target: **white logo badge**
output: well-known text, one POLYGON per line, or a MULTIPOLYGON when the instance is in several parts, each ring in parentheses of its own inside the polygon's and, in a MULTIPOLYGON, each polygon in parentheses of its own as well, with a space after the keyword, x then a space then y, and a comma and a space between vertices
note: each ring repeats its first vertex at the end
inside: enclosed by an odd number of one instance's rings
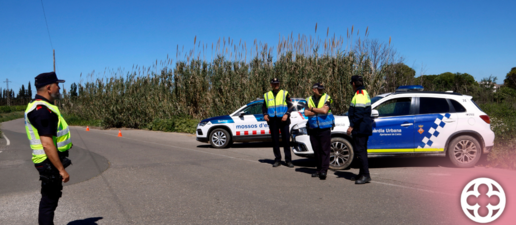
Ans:
POLYGON ((464 188, 461 195, 461 206, 463 211, 469 219, 475 222, 480 223, 488 223, 493 221, 497 219, 503 213, 506 203, 506 196, 504 191, 500 184, 493 180, 488 178, 477 178, 468 183, 464 188), (467 200, 469 196, 474 196, 478 198, 481 194, 478 190, 479 186, 483 184, 489 188, 486 194, 489 197, 496 196, 499 198, 499 202, 495 207, 489 203, 486 207, 488 211, 487 215, 483 217, 479 215, 479 209, 481 206, 477 203, 474 205, 469 205, 467 200), (472 191, 470 189, 473 187, 472 191))

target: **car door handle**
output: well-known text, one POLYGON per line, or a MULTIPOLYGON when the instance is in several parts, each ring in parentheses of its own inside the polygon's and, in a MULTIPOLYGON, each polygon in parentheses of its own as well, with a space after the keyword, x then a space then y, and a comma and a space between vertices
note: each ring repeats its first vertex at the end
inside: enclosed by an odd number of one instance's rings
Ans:
POLYGON ((449 119, 447 120, 442 120, 446 123, 451 123, 456 121, 454 120, 449 119))
POLYGON ((400 125, 403 127, 406 127, 411 126, 414 124, 412 123, 405 123, 400 125))

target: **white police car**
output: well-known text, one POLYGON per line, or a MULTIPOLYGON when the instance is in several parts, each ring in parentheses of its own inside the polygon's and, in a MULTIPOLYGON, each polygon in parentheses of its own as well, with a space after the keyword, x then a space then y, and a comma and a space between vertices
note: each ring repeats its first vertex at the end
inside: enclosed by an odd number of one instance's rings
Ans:
MULTIPOLYGON (((488 154, 494 145, 494 133, 490 128, 490 118, 473 101, 471 96, 450 92, 424 92, 422 86, 415 85, 399 87, 396 92, 378 95, 371 99, 372 103, 372 114, 374 118, 373 133, 368 142, 368 157, 411 155, 411 156, 447 156, 456 167, 473 167, 479 160, 482 154, 488 154)), ((344 169, 350 165, 354 156, 351 137, 346 134, 349 124, 349 118, 344 113, 344 116, 335 116, 335 127, 332 131, 332 147, 330 159, 330 169, 344 169)), ((294 155, 311 157, 313 153, 305 123, 298 123, 293 127, 292 137, 296 145, 293 149, 294 155)))
MULTIPOLYGON (((229 115, 214 117, 202 120, 197 126, 196 137, 197 141, 210 143, 214 148, 225 148, 233 142, 272 141, 267 123, 263 117, 262 111, 263 99, 259 99, 243 106, 231 114, 229 115)), ((306 105, 306 100, 299 98, 291 98, 293 105, 293 110, 290 117, 291 121, 290 128, 294 125, 302 121, 306 121, 308 119, 304 115, 304 108, 306 105)))

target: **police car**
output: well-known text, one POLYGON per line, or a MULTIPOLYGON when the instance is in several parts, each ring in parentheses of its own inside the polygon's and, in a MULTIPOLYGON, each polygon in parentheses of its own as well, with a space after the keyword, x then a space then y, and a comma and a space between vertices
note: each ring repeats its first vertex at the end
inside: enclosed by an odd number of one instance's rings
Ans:
MULTIPOLYGON (((450 92, 429 92, 423 91, 423 87, 418 85, 399 87, 396 92, 382 94, 372 98, 373 135, 369 137, 368 146, 368 157, 393 156, 435 156, 448 157, 456 167, 473 167, 479 160, 482 154, 488 154, 494 146, 494 133, 490 128, 490 118, 474 102, 471 96, 450 92)), ((351 137, 346 134, 349 124, 349 118, 345 114, 341 116, 335 116, 335 127, 332 131, 330 163, 330 169, 345 169, 352 163, 354 156, 351 137)), ((313 153, 306 127, 306 123, 298 123, 293 127, 292 137, 296 145, 293 149, 293 153, 299 156, 311 157, 313 153)))
MULTIPOLYGON (((198 125, 196 131, 197 141, 210 143, 212 147, 219 148, 223 148, 228 147, 231 143, 236 142, 267 141, 272 141, 270 131, 262 113, 263 99, 258 99, 243 106, 229 115, 214 117, 202 120, 198 125)), ((296 124, 308 120, 304 115, 304 108, 307 100, 299 98, 291 98, 293 105, 293 110, 290 116, 291 121, 290 128, 296 124)))

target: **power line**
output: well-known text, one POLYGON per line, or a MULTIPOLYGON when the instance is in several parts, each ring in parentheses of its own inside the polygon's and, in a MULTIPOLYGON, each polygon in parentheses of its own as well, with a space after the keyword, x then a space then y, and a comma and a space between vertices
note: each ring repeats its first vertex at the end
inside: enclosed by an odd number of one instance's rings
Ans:
POLYGON ((51 38, 50 34, 47 20, 45 11, 43 3, 43 0, 41 0, 41 3, 44 15, 46 25, 47 31, 49 38, 52 49, 54 49, 51 38))

